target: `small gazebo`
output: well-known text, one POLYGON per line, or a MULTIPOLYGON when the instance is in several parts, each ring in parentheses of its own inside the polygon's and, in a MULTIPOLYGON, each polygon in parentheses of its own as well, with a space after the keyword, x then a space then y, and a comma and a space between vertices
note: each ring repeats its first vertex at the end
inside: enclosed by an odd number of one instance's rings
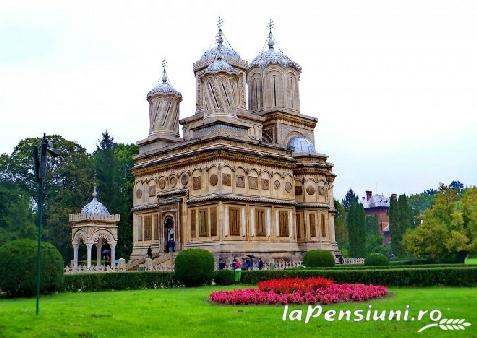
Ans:
POLYGON ((111 266, 114 266, 115 254, 115 249, 118 238, 118 228, 117 224, 121 218, 119 214, 111 215, 103 204, 97 200, 96 184, 93 193, 93 199, 81 209, 81 214, 69 214, 69 222, 72 228, 72 243, 74 250, 73 270, 77 270, 78 266, 78 250, 81 242, 87 246, 87 268, 91 269, 92 249, 95 244, 97 253, 97 266, 101 266, 101 251, 103 244, 109 244, 111 252, 111 266))

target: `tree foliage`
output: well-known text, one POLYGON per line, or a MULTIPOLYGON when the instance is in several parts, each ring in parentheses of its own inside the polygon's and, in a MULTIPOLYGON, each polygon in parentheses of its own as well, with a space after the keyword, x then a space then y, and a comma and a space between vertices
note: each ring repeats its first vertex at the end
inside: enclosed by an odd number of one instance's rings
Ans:
POLYGON ((418 225, 415 229, 408 230, 404 237, 403 244, 407 252, 418 257, 429 257, 437 261, 451 261, 462 260, 468 252, 476 250, 477 226, 477 188, 467 188, 461 193, 456 189, 442 185, 439 190, 432 207, 424 212, 422 218, 422 224, 418 225))
POLYGON ((346 213, 344 208, 342 204, 338 200, 334 200, 334 206, 336 211, 335 218, 335 236, 338 246, 343 254, 349 252, 349 240, 348 231, 346 223, 346 213))
POLYGON ((355 201, 353 201, 350 206, 349 211, 347 215, 346 222, 348 231, 349 239, 350 255, 353 257, 366 257, 366 225, 364 209, 362 204, 355 201))

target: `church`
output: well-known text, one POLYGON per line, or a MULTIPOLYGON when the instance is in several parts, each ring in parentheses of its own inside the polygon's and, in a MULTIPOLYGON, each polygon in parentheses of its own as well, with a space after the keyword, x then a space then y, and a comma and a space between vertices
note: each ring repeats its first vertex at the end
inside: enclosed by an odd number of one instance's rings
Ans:
POLYGON ((301 260, 306 251, 314 249, 328 250, 340 254, 335 240, 334 217, 333 182, 335 178, 327 156, 317 151, 314 139, 314 130, 319 120, 301 113, 299 80, 302 69, 299 64, 285 55, 276 45, 270 23, 267 47, 250 63, 242 59, 225 38, 220 20, 215 45, 205 52, 193 65, 196 82, 196 112, 191 116, 180 119, 181 93, 171 85, 164 62, 162 80, 146 95, 149 106, 149 135, 138 143, 140 149, 134 163, 133 214, 133 259, 145 257, 149 247, 156 256, 172 248, 176 251, 192 248, 201 248, 211 251, 216 258, 229 262, 235 257, 254 256, 269 260, 301 260), (182 125, 182 137, 178 126, 182 125))

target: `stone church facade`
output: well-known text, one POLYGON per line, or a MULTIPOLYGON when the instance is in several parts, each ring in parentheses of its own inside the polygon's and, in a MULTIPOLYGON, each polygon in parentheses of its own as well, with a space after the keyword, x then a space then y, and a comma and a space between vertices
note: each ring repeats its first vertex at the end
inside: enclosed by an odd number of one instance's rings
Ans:
POLYGON ((214 48, 207 50, 193 66, 196 82, 196 111, 194 115, 179 120, 182 94, 171 86, 164 67, 162 80, 148 94, 150 126, 148 137, 138 143, 141 152, 135 159, 134 171, 133 234, 134 248, 131 258, 144 257, 149 246, 155 254, 167 251, 167 242, 173 239, 176 251, 191 248, 203 248, 226 260, 236 256, 252 255, 266 259, 300 260, 307 250, 321 249, 339 252, 335 241, 333 187, 335 176, 326 156, 315 151, 314 135, 317 119, 300 113, 299 83, 301 67, 276 48, 270 26, 268 47, 249 64, 225 40, 220 27, 214 48), (179 124, 183 129, 183 137, 179 133, 179 124))

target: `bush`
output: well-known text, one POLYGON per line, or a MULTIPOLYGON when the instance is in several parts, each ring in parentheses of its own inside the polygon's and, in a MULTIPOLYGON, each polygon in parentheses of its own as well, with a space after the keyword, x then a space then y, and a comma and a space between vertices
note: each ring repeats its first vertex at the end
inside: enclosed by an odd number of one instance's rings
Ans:
POLYGON ((333 254, 329 251, 321 250, 310 250, 305 254, 303 262, 303 265, 307 267, 330 267, 335 265, 335 258, 333 254))
POLYGON ((113 290, 144 289, 169 288, 179 286, 179 284, 174 277, 174 273, 170 272, 118 272, 116 273, 83 273, 69 274, 65 275, 64 287, 64 291, 68 291, 75 292, 79 291, 83 292, 90 291, 113 290))
MULTIPOLYGON (((33 296, 36 292, 36 277, 37 265, 36 261, 37 255, 37 242, 33 240, 28 240, 16 240, 5 243, 0 249, 0 290, 10 296, 33 296)), ((64 280, 63 269, 63 258, 55 246, 49 243, 43 242, 42 245, 41 274, 41 293, 48 293, 62 290, 64 280)))
POLYGON ((242 272, 241 284, 255 284, 260 281, 278 278, 286 278, 299 277, 304 278, 316 276, 320 276, 334 280, 337 283, 352 283, 375 284, 390 286, 435 286, 439 285, 456 286, 477 286, 477 267, 468 266, 464 267, 418 268, 414 268, 410 269, 406 268, 397 269, 393 268, 373 268, 350 270, 344 269, 340 270, 336 269, 292 270, 286 270, 280 271, 276 270, 262 271, 246 271, 242 272))
POLYGON ((230 270, 222 270, 214 272, 214 282, 218 285, 231 285, 235 283, 234 278, 234 272, 230 270))
POLYGON ((373 253, 366 257, 365 262, 364 264, 367 266, 385 266, 389 265, 389 261, 387 257, 384 255, 380 253, 373 253))
POLYGON ((199 286, 208 283, 212 280, 214 271, 214 260, 213 256, 209 251, 201 249, 190 249, 179 252, 175 260, 175 273, 177 280, 187 286, 199 286))

